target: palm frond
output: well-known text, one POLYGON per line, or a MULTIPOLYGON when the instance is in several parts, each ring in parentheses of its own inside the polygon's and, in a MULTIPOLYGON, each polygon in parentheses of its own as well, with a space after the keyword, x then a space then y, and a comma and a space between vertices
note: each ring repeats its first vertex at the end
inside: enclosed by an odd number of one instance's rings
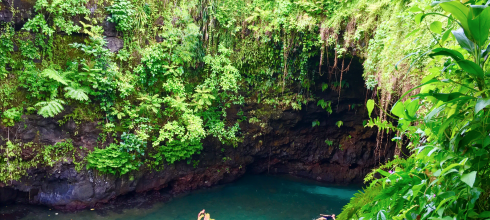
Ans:
POLYGON ((87 93, 89 93, 89 89, 86 87, 72 88, 74 87, 65 87, 65 91, 68 91, 65 93, 65 97, 66 97, 80 101, 85 101, 89 100, 87 93))
POLYGON ((52 69, 45 69, 41 74, 44 76, 54 80, 64 85, 68 85, 68 80, 61 75, 56 71, 52 69))
POLYGON ((41 115, 46 118, 49 117, 53 117, 58 114, 64 109, 63 104, 65 104, 66 103, 62 100, 58 99, 53 99, 49 101, 47 101, 39 102, 34 105, 37 107, 41 107, 38 112, 39 115, 41 115))

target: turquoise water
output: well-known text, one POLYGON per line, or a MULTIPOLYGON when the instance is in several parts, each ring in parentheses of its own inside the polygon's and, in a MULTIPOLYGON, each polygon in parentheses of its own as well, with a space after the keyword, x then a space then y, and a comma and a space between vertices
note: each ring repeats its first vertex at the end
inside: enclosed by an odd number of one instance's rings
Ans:
POLYGON ((151 208, 140 209, 136 208, 113 211, 105 211, 103 215, 91 210, 74 213, 59 213, 55 211, 37 207, 31 207, 31 213, 20 219, 27 220, 49 219, 54 220, 68 219, 76 220, 195 220, 200 210, 205 209, 213 219, 220 220, 297 220, 304 219, 308 220, 317 217, 319 213, 327 214, 334 213, 338 214, 343 207, 360 187, 347 187, 343 186, 321 185, 317 182, 307 181, 285 176, 249 175, 233 183, 216 188, 197 191, 184 196, 173 198, 170 202, 154 204, 151 208))

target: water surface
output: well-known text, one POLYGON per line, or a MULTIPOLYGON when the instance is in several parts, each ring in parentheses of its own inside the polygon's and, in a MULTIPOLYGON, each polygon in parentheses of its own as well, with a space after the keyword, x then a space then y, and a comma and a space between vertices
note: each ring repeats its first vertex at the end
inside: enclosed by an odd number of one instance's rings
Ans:
POLYGON ((316 182, 283 176, 248 175, 233 183, 211 189, 196 191, 187 195, 174 198, 170 201, 165 203, 157 203, 148 208, 136 208, 113 211, 106 211, 102 214, 98 212, 88 210, 75 213, 64 213, 46 208, 38 207, 17 206, 0 209, 0 220, 3 214, 8 213, 10 209, 24 209, 30 213, 21 220, 38 220, 42 219, 57 220, 195 220, 200 210, 205 209, 213 219, 221 220, 309 220, 316 217, 320 213, 328 214, 333 213, 339 214, 341 209, 361 187, 355 186, 343 186, 323 185, 316 182))

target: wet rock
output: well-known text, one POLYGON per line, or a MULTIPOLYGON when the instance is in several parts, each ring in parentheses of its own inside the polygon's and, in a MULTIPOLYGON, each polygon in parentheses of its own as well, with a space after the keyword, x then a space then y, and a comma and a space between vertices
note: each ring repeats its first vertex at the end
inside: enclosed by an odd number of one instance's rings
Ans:
POLYGON ((124 42, 123 40, 116 37, 108 37, 104 39, 107 41, 107 48, 112 52, 116 52, 123 48, 124 46, 124 42))
POLYGON ((34 17, 34 6, 37 0, 2 0, 0 3, 0 22, 13 22, 14 26, 18 31, 23 26, 28 19, 34 17), (13 8, 16 12, 14 14, 12 11, 13 8))
POLYGON ((103 28, 103 35, 109 37, 115 37, 117 36, 117 32, 115 26, 116 26, 115 23, 107 21, 107 18, 110 16, 107 16, 103 23, 101 25, 103 28))

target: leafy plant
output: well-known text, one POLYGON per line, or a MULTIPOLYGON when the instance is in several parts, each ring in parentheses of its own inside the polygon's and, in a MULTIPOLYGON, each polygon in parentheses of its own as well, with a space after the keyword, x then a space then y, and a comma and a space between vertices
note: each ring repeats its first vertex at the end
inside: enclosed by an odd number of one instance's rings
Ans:
POLYGON ((365 84, 367 88, 367 89, 372 90, 378 85, 378 81, 375 77, 374 75, 368 75, 366 79, 365 84))
MULTIPOLYGON (((433 58, 437 71, 425 77, 420 85, 410 90, 393 106, 391 113, 398 118, 398 126, 394 129, 401 135, 406 135, 410 141, 409 147, 413 150, 413 154, 406 159, 397 159, 382 166, 366 177, 366 181, 371 182, 364 195, 358 194, 345 209, 339 219, 359 218, 372 219, 378 218, 395 219, 472 219, 489 217, 488 193, 490 189, 488 173, 490 168, 487 163, 490 156, 488 148, 490 141, 488 134, 489 105, 487 84, 488 78, 486 65, 490 24, 490 8, 485 5, 465 5, 457 1, 438 1, 433 4, 440 6, 460 28, 451 32, 458 45, 447 49, 440 44, 430 51, 429 56, 433 58), (405 101, 402 101, 406 94, 420 87, 420 92, 405 101), (382 177, 374 180, 374 173, 379 173, 382 177), (361 200, 367 203, 361 204, 361 200)), ((429 28, 435 35, 443 32, 441 23, 433 22, 429 28)), ((421 13, 415 17, 419 23, 429 15, 447 15, 436 13, 421 13)))
POLYGON ((325 101, 322 99, 317 102, 317 106, 321 106, 324 109, 331 114, 332 113, 331 102, 332 101, 325 101))
POLYGON ((89 0, 66 0, 62 1, 58 0, 51 1, 45 0, 36 1, 34 8, 37 14, 34 18, 29 20, 22 28, 29 31, 39 32, 49 36, 51 36, 55 31, 58 27, 62 31, 63 31, 69 35, 74 32, 78 32, 81 28, 79 26, 75 25, 71 18, 75 16, 82 15, 87 15, 91 13, 85 6, 89 0), (48 18, 52 20, 46 20, 44 13, 46 13, 48 18))
POLYGON ((326 83, 322 83, 322 91, 324 91, 328 88, 328 84, 326 83))
POLYGON ((65 91, 68 91, 65 93, 65 97, 66 97, 80 101, 88 101, 89 99, 88 95, 87 94, 91 91, 89 88, 85 87, 80 87, 76 88, 70 87, 65 87, 65 91))
POLYGON ((336 125, 340 128, 343 124, 343 122, 342 121, 338 121, 334 124, 336 125))
POLYGON ((112 22, 116 24, 116 30, 124 32, 124 31, 128 31, 132 30, 133 26, 133 21, 134 21, 132 16, 135 14, 134 6, 133 5, 130 1, 126 0, 115 0, 112 5, 106 8, 107 10, 111 15, 108 19, 109 22, 112 22))
POLYGON ((328 146, 332 146, 333 145, 333 141, 332 141, 328 139, 326 139, 325 142, 328 146))
POLYGON ((121 134, 120 150, 128 152, 128 153, 135 152, 139 155, 143 156, 145 155, 146 141, 141 140, 137 135, 129 133, 123 132, 122 136, 121 134))
POLYGON ((0 145, 0 150, 3 152, 0 156, 0 182, 7 184, 12 184, 12 181, 17 180, 26 175, 28 169, 37 165, 37 163, 35 159, 28 161, 23 160, 21 155, 22 153, 22 147, 17 144, 15 144, 9 140, 5 145, 0 145))
POLYGON ((49 101, 38 102, 35 106, 40 108, 38 112, 39 115, 41 115, 46 118, 49 117, 53 117, 58 114, 62 112, 64 109, 63 105, 66 103, 62 100, 58 99, 53 99, 49 101))
POLYGON ((134 170, 138 170, 139 166, 138 162, 134 160, 132 156, 128 152, 120 151, 120 145, 112 144, 104 149, 95 148, 87 157, 87 169, 96 169, 104 173, 109 173, 115 175, 123 175, 134 170))
POLYGON ((11 127, 15 125, 15 122, 17 122, 21 120, 21 117, 22 113, 16 108, 12 108, 3 112, 2 119, 3 124, 8 127, 11 127))
POLYGON ((212 105, 211 100, 215 99, 215 97, 209 93, 213 90, 209 89, 206 89, 206 87, 201 87, 203 88, 196 88, 196 93, 195 93, 192 95, 194 104, 194 106, 195 104, 197 109, 204 109, 209 108, 207 107, 212 105))

